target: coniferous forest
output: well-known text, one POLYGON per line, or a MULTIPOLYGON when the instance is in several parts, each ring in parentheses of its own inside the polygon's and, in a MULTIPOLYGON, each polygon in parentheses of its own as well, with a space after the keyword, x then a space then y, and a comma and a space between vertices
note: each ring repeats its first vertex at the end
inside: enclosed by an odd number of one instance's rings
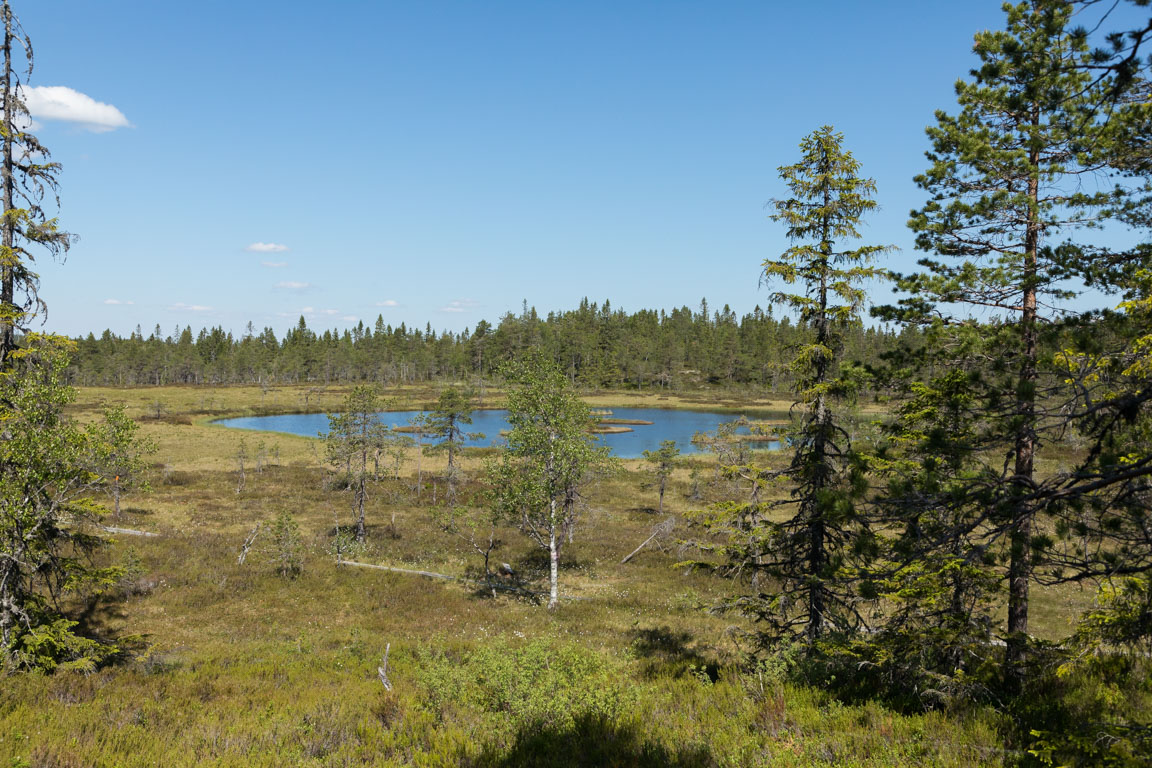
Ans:
POLYGON ((38 258, 64 255, 77 242, 53 208, 67 180, 39 139, 31 41, 9 0, 3 0, 0 265, 0 760, 15 766, 257 765, 594 766, 1152 766, 1152 31, 1148 0, 1029 0, 1004 4, 1001 26, 974 34, 972 67, 930 120, 918 202, 908 221, 920 261, 903 272, 890 267, 894 246, 868 230, 886 194, 835 125, 816 125, 780 163, 767 218, 788 243, 759 264, 767 300, 740 318, 727 306, 627 312, 606 301, 540 314, 531 305, 456 333, 384 323, 326 330, 210 327, 63 336, 46 331, 38 258), (626 418, 626 408, 722 413, 720 426, 621 457, 605 438, 655 427, 660 417, 626 418), (323 414, 324 430, 291 434, 279 426, 221 426, 220 418, 301 415, 323 414), (506 412, 493 444, 475 445, 484 408, 506 412), (380 420, 384 411, 413 413, 402 425, 380 420))
MULTIPOLYGON (((775 389, 788 385, 787 354, 809 331, 785 314, 779 320, 759 309, 739 319, 729 308, 710 312, 706 299, 695 312, 686 307, 668 312, 642 311, 631 314, 585 301, 577 310, 540 316, 528 306, 520 315, 507 314, 495 326, 483 321, 459 334, 388 326, 379 317, 372 328, 360 323, 353 329, 310 330, 304 318, 280 340, 270 327, 258 333, 251 328, 238 338, 219 327, 194 332, 189 326, 166 335, 158 327, 146 337, 138 331, 124 339, 108 332, 79 339, 70 374, 76 384, 108 386, 155 386, 173 384, 218 384, 378 382, 382 385, 464 380, 494 376, 503 365, 533 349, 546 353, 578 386, 677 389, 710 385, 775 389)), ((898 332, 860 323, 845 338, 848 360, 876 360, 885 352, 919 343, 915 326, 898 332)))

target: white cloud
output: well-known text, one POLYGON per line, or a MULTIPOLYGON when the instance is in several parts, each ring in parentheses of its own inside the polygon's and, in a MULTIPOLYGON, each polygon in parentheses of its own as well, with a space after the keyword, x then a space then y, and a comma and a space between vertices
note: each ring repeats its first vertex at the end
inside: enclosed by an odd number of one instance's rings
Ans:
POLYGON ((453 300, 447 305, 440 308, 440 312, 453 313, 461 313, 466 312, 478 306, 480 302, 470 299, 453 300))
POLYGON ((194 304, 186 304, 181 302, 175 304, 170 307, 171 310, 178 311, 205 312, 212 311, 213 307, 209 306, 194 304))
POLYGON ((281 281, 276 284, 276 288, 289 290, 300 291, 311 287, 311 284, 306 282, 292 281, 281 281))
POLYGON ((301 314, 308 315, 324 315, 331 316, 340 315, 341 311, 337 309, 318 309, 308 306, 301 309, 301 314))
POLYGON ((128 300, 122 300, 113 298, 109 298, 104 300, 104 304, 109 305, 133 305, 135 302, 128 300))
POLYGON ((288 246, 281 244, 273 243, 255 242, 245 247, 245 251, 259 253, 278 253, 285 252, 289 250, 288 246))
POLYGON ((93 99, 87 95, 65 86, 38 86, 22 88, 22 94, 29 112, 34 119, 53 120, 76 123, 93 132, 106 132, 131 125, 125 115, 114 106, 93 99))
POLYGON ((400 305, 397 301, 389 299, 384 301, 376 302, 375 306, 382 307, 397 307, 400 305))
POLYGON ((346 322, 351 323, 355 323, 360 319, 356 316, 352 315, 344 315, 341 319, 346 322))
POLYGON ((285 261, 262 261, 261 265, 268 268, 281 268, 286 267, 288 263, 285 261))

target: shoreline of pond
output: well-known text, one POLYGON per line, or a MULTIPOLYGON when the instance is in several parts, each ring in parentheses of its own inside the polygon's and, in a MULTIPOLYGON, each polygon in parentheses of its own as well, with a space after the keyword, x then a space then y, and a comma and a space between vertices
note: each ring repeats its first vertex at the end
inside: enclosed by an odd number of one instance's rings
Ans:
MULTIPOLYGON (((612 409, 596 406, 602 415, 592 433, 619 458, 628 459, 642 458, 644 451, 657 450, 664 441, 672 439, 684 455, 708 453, 706 447, 693 440, 698 434, 714 434, 719 425, 740 420, 742 416, 718 410, 648 407, 620 407, 612 409)), ((328 411, 308 413, 292 413, 229 417, 212 420, 208 424, 229 429, 266 432, 320 439, 327 430, 328 411)), ((506 414, 506 408, 487 407, 474 410, 472 430, 485 435, 482 439, 466 441, 465 448, 497 448, 499 438, 509 427, 506 419, 496 414, 506 414)), ((402 417, 412 418, 429 411, 422 409, 393 409, 376 412, 383 423, 400 434, 413 434, 414 430, 402 417)), ((747 425, 741 426, 733 437, 739 441, 757 445, 760 449, 780 450, 781 442, 776 430, 777 424, 769 424, 773 432, 765 434, 751 434, 747 425)))

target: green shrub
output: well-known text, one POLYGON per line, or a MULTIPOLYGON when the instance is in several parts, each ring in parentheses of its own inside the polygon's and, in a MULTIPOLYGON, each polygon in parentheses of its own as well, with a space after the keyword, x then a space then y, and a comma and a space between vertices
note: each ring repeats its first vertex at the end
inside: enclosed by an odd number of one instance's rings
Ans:
POLYGON ((505 641, 499 640, 467 653, 458 661, 442 653, 425 652, 420 664, 422 682, 427 688, 431 706, 442 713, 457 707, 473 707, 489 715, 496 715, 512 732, 540 728, 563 730, 574 728, 577 722, 595 719, 609 722, 619 719, 633 703, 633 693, 617 684, 626 674, 603 655, 550 640, 535 640, 515 649, 505 641))

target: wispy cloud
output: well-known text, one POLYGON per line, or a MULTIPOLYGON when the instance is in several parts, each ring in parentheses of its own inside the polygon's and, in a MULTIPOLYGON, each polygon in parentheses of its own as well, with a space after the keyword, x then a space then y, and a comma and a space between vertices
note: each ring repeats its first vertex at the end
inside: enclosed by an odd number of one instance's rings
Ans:
POLYGON ((374 306, 381 307, 388 307, 392 308, 400 306, 398 302, 394 300, 389 299, 384 301, 376 302, 374 306))
POLYGON ((133 305, 135 302, 128 300, 122 300, 113 298, 105 299, 103 303, 107 305, 133 305))
POLYGON ((352 315, 344 315, 341 319, 346 322, 351 323, 355 323, 360 319, 356 316, 352 315))
POLYGON ((284 261, 268 261, 266 260, 261 262, 261 265, 268 268, 282 268, 287 266, 288 262, 284 261))
POLYGON ((451 300, 447 305, 440 308, 440 312, 453 313, 463 313, 471 310, 478 306, 480 303, 472 299, 451 300))
POLYGON ((74 123, 90 131, 99 133, 132 126, 125 115, 115 106, 94 100, 85 94, 65 86, 38 86, 21 88, 25 103, 32 118, 39 120, 52 120, 74 123))
POLYGON ((298 291, 302 291, 311 287, 311 284, 306 282, 292 281, 283 281, 276 283, 275 287, 279 289, 298 291))
POLYGON ((213 307, 209 306, 196 304, 188 304, 180 302, 175 304, 170 307, 170 310, 177 311, 205 312, 212 311, 213 307))
POLYGON ((245 251, 259 253, 278 253, 285 252, 289 250, 287 245, 275 243, 255 242, 245 247, 245 251))
POLYGON ((340 315, 341 311, 337 309, 318 309, 308 306, 310 307, 305 307, 301 310, 301 314, 319 316, 319 315, 332 316, 340 315))

